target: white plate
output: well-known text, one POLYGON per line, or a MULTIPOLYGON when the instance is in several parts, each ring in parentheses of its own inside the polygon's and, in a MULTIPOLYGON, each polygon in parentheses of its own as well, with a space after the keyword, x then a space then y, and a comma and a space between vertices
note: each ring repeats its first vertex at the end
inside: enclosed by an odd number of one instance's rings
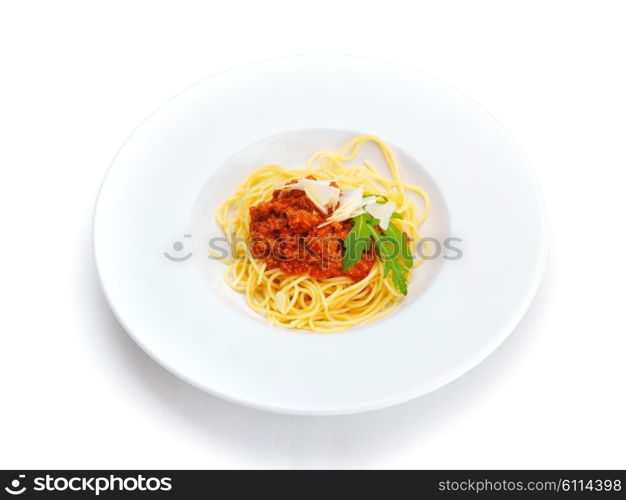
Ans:
POLYGON ((504 129, 480 107, 453 89, 429 77, 409 69, 367 59, 333 56, 286 57, 240 67, 199 83, 166 103, 142 124, 119 151, 102 185, 94 219, 94 248, 99 275, 109 304, 130 335, 149 355, 177 375, 208 392, 250 406, 279 412, 303 414, 340 414, 371 410, 403 402, 438 388, 475 366, 503 341, 524 314, 538 286, 545 259, 544 213, 539 191, 526 160, 504 129), (296 166, 318 149, 334 149, 355 133, 372 133, 397 147, 403 176, 425 187, 434 198, 433 214, 424 232, 428 236, 461 238, 462 258, 454 260, 440 258, 415 271, 410 294, 396 313, 377 323, 338 334, 322 335, 273 328, 248 310, 241 296, 223 286, 222 263, 207 259, 208 238, 219 235, 213 217, 213 208, 234 189, 244 175, 267 161, 296 166))

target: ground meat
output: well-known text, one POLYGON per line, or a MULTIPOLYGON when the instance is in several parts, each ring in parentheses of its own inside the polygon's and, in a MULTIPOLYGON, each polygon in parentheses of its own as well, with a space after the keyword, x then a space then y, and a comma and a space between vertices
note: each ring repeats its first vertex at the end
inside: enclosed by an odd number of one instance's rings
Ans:
POLYGON ((249 245, 253 255, 267 263, 267 269, 279 268, 289 274, 308 274, 313 277, 322 278, 341 276, 348 276, 356 282, 367 276, 375 262, 374 245, 370 245, 370 250, 364 253, 360 261, 348 270, 343 272, 342 263, 344 250, 343 243, 352 226, 352 220, 331 223, 320 228, 316 227, 327 218, 309 199, 304 191, 295 189, 281 189, 274 191, 271 201, 260 203, 250 208, 251 221, 249 230, 250 236, 249 245))

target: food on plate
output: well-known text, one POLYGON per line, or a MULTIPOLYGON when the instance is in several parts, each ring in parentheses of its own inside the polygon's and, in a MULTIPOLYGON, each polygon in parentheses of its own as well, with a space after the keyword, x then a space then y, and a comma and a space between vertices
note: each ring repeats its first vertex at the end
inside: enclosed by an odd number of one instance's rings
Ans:
POLYGON ((225 279, 230 287, 246 296, 248 305, 274 325, 317 332, 334 332, 377 320, 391 313, 407 294, 412 272, 425 261, 414 256, 421 239, 419 229, 429 215, 429 198, 423 189, 403 182, 393 150, 383 141, 369 134, 355 137, 337 152, 320 151, 312 155, 304 168, 288 169, 272 164, 260 167, 243 180, 237 191, 218 207, 216 217, 225 234, 233 242, 232 257, 227 262, 225 279), (362 148, 367 142, 377 146, 389 172, 386 176, 367 159, 361 159, 362 148), (419 213, 415 203, 421 199, 419 213))

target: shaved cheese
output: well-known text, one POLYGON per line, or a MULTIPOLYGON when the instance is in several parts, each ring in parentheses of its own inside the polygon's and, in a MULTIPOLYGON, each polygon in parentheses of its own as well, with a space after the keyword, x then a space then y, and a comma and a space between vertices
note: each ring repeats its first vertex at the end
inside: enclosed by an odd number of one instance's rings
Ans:
POLYGON ((274 301, 278 310, 283 314, 287 314, 289 307, 287 295, 282 291, 278 291, 274 296, 274 301))
POLYGON ((342 191, 339 201, 339 205, 331 216, 326 220, 335 221, 341 221, 353 217, 353 213, 360 209, 363 203, 362 188, 358 187, 359 188, 347 188, 342 191))
POLYGON ((333 208, 338 204, 340 193, 340 189, 330 185, 331 181, 325 180, 317 180, 304 178, 295 183, 284 186, 284 189, 294 189, 303 190, 309 198, 319 210, 326 214, 328 213, 328 207, 333 208))
POLYGON ((347 188, 342 191, 339 199, 339 203, 336 209, 331 216, 326 219, 326 221, 317 227, 321 227, 330 223, 343 221, 364 213, 362 209, 363 201, 363 191, 361 187, 355 188, 347 188))
POLYGON ((373 195, 370 195, 370 196, 363 198, 363 205, 369 205, 377 202, 377 196, 373 195))
POLYGON ((385 202, 387 203, 379 204, 377 203, 366 206, 365 209, 370 215, 379 220, 379 225, 384 231, 388 228, 391 216, 395 209, 395 203, 391 202, 385 202))

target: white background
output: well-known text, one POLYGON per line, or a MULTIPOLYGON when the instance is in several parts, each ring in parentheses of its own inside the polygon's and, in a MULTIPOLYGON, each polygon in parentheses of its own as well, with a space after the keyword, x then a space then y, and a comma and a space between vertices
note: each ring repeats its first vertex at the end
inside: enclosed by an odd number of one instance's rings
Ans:
POLYGON ((0 468, 414 467, 419 468, 626 468, 626 364, 625 291, 626 47, 626 12, 622 1, 536 2, 279 1, 229 2, 53 2, 5 1, 0 8, 0 396, 0 468), (173 94, 207 76, 238 64, 274 56, 299 53, 342 53, 376 57, 408 65, 446 81, 483 105, 505 125, 527 154, 542 187, 551 227, 550 255, 544 281, 528 314, 504 345, 473 371, 435 393, 395 408, 354 416, 314 418, 277 415, 248 409, 211 397, 183 383, 152 362, 128 337, 105 306, 95 275, 90 246, 91 217, 100 180, 122 142, 145 116, 173 94))

